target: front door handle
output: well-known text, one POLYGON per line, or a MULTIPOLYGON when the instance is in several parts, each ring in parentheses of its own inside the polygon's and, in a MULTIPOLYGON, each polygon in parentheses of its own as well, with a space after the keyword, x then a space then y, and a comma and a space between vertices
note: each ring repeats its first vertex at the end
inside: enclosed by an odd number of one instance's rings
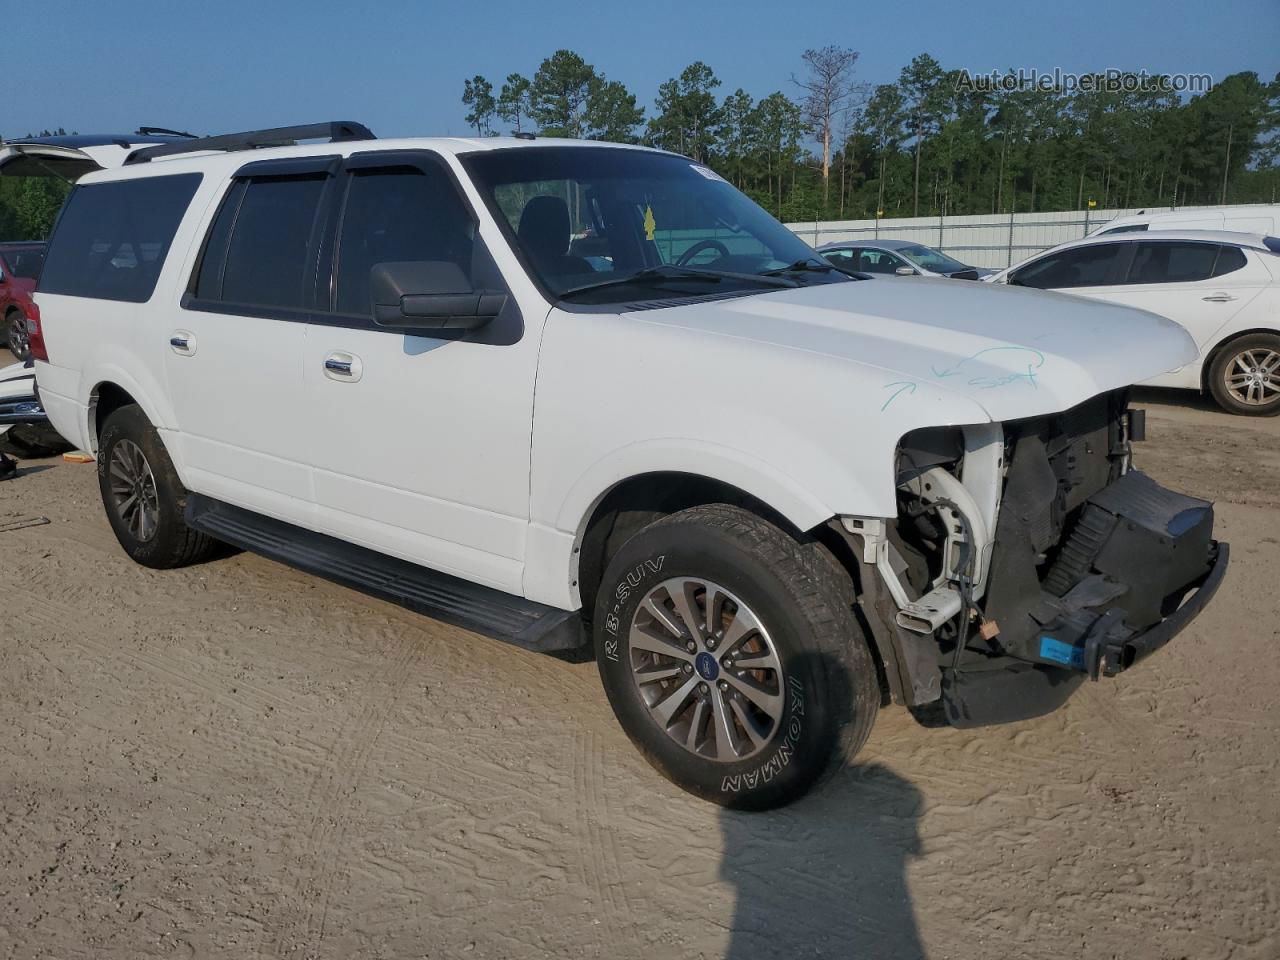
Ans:
POLYGON ((1201 299, 1206 302, 1226 303, 1236 300, 1236 297, 1226 293, 1220 292, 1205 296, 1201 299))
POLYGON ((345 352, 333 352, 326 356, 323 362, 323 369, 326 377, 341 382, 358 382, 362 376, 362 364, 359 357, 345 352))
POLYGON ((193 356, 196 352, 196 340, 194 335, 188 331, 179 330, 170 335, 169 344, 173 352, 181 356, 193 356))

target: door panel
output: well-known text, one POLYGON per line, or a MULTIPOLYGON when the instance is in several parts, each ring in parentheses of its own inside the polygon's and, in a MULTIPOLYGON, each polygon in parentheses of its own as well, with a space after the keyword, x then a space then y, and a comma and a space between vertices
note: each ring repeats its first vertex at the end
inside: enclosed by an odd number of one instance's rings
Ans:
POLYGON ((458 339, 417 336, 373 326, 369 304, 369 270, 383 262, 445 261, 456 265, 478 290, 502 283, 450 174, 435 161, 379 168, 365 153, 362 167, 347 172, 346 199, 336 238, 331 302, 335 310, 330 324, 311 326, 304 352, 303 374, 308 412, 308 437, 319 526, 333 535, 513 593, 520 593, 528 515, 529 461, 537 338, 523 335, 521 314, 513 300, 490 326, 458 339), (351 371, 332 369, 336 361, 351 371))
POLYGON ((272 175, 235 179, 213 220, 191 287, 165 330, 165 366, 178 425, 177 437, 189 482, 198 492, 296 523, 312 525, 314 511, 309 452, 302 424, 308 415, 303 388, 303 364, 315 275, 315 252, 333 178, 323 171, 291 175, 277 165, 272 175))

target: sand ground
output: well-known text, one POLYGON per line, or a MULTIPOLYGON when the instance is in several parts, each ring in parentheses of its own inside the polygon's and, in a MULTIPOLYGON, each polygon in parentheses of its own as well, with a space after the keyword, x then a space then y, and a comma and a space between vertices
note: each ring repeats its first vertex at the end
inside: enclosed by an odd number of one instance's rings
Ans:
POLYGON ((864 754, 822 792, 772 815, 729 814, 685 795, 656 775, 632 750, 605 704, 593 664, 538 656, 434 622, 248 554, 164 574, 134 566, 119 550, 100 510, 93 467, 37 460, 0 488, 0 523, 42 515, 52 522, 0 533, 0 957, 564 957, 1117 958, 1147 960, 1280 957, 1279 711, 1273 706, 1280 681, 1280 422, 1231 418, 1176 394, 1152 392, 1140 464, 1168 485, 1218 500, 1219 535, 1233 544, 1233 567, 1216 603, 1166 651, 1117 680, 1086 685, 1062 711, 1034 722, 970 731, 922 729, 899 707, 883 710, 864 754))

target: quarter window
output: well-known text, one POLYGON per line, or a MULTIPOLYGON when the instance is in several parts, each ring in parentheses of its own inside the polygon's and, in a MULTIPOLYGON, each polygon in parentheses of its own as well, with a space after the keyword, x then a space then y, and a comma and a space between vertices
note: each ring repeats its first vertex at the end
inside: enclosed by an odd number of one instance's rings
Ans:
POLYGON ((79 186, 72 191, 51 238, 38 289, 46 293, 139 303, 150 300, 175 234, 202 176, 198 173, 123 180, 79 186))
POLYGON ((1223 245, 1220 249, 1213 271, 1212 276, 1217 277, 1242 269, 1246 266, 1247 260, 1242 250, 1236 247, 1223 245))

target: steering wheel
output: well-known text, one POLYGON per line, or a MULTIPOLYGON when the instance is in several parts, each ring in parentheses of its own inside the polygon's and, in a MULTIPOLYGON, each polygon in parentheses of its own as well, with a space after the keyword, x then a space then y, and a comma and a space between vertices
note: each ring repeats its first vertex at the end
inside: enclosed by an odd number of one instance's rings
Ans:
POLYGON ((721 241, 714 239, 705 239, 696 243, 687 249, 677 258, 676 265, 681 266, 687 265, 692 259, 705 250, 714 249, 720 253, 718 259, 728 257, 730 253, 727 247, 721 241))

